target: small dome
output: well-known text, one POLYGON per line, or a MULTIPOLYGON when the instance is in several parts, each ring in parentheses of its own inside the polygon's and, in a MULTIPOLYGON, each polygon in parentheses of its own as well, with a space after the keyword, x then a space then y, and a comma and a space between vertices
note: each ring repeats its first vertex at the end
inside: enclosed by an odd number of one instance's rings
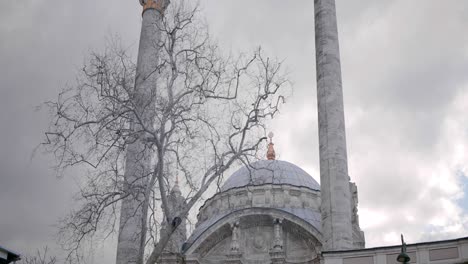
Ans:
POLYGON ((252 185, 262 185, 267 184, 284 185, 282 184, 302 187, 306 187, 315 190, 320 190, 320 185, 315 180, 315 179, 306 172, 294 164, 285 161, 275 160, 261 160, 251 164, 250 166, 245 166, 233 173, 224 184, 221 189, 221 191, 225 191, 234 188, 252 185))

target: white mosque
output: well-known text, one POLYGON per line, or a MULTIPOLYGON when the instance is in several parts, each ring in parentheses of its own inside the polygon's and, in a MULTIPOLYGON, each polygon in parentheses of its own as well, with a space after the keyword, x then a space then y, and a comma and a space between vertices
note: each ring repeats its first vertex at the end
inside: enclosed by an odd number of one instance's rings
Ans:
MULTIPOLYGON (((376 264, 411 263, 468 263, 468 238, 423 243, 372 248, 365 248, 365 237, 359 226, 357 186, 351 182, 348 171, 341 72, 335 4, 335 0, 315 0, 315 26, 318 116, 320 164, 320 175, 310 175, 299 167, 289 162, 275 159, 275 153, 271 136, 266 159, 255 162, 234 172, 226 181, 220 191, 207 200, 199 210, 197 226, 189 238, 185 238, 185 230, 176 234, 171 245, 159 262, 164 263, 187 263, 194 264, 229 263, 261 264, 274 263, 376 264), (313 178, 320 177, 321 185, 313 178), (400 255, 404 247, 405 253, 400 255)), ((171 193, 172 201, 182 201, 180 191, 177 187, 171 193)))

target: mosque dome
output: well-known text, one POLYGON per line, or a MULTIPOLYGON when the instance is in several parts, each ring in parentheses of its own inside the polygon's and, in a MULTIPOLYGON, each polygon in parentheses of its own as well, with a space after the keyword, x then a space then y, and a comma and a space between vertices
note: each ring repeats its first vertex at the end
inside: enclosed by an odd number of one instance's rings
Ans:
MULTIPOLYGON (((319 233, 321 229, 320 198, 320 186, 315 179, 301 168, 287 161, 269 159, 254 162, 235 171, 226 181, 219 191, 205 202, 199 211, 197 225, 186 244, 187 249, 213 226, 229 222, 230 217, 241 219, 250 219, 248 215, 260 219, 265 215, 273 216, 278 215, 289 216, 291 221, 303 221, 319 233)), ((258 220, 260 225, 265 225, 262 221, 258 220)))
POLYGON ((221 188, 222 192, 232 189, 248 186, 257 186, 269 184, 278 185, 287 185, 299 187, 304 187, 318 191, 320 190, 320 186, 315 179, 302 169, 294 164, 285 161, 277 160, 261 160, 241 168, 232 174, 221 188))

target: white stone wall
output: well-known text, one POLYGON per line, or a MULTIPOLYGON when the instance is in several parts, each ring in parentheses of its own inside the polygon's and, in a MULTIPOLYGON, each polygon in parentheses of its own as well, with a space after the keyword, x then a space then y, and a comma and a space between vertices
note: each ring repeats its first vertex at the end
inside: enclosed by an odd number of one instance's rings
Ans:
POLYGON ((286 185, 273 185, 269 184, 258 186, 249 186, 233 189, 220 193, 215 194, 213 197, 206 201, 204 205, 200 208, 197 225, 219 214, 240 209, 252 207, 290 208, 308 208, 319 212, 321 201, 319 191, 313 190, 303 187, 298 187, 286 185))
POLYGON ((230 261, 226 262, 232 252, 232 236, 230 227, 234 223, 238 223, 238 244, 241 251, 237 252, 243 263, 273 263, 272 254, 276 254, 275 264, 283 258, 298 263, 310 263, 318 261, 317 255, 321 248, 321 234, 313 227, 308 231, 304 227, 310 225, 306 223, 295 223, 294 216, 280 209, 304 209, 316 212, 320 211, 321 200, 319 191, 297 186, 265 184, 258 186, 249 186, 231 189, 214 195, 199 210, 197 226, 206 221, 220 215, 226 215, 226 217, 213 224, 186 253, 187 263, 238 263, 230 261), (282 250, 272 253, 274 241, 274 222, 277 218, 281 222, 282 250))
MULTIPOLYGON (((411 259, 410 263, 423 264, 445 264, 468 263, 468 237, 459 239, 435 242, 422 243, 409 245, 407 247, 407 253, 411 259)), ((324 252, 322 264, 399 264, 396 259, 401 250, 401 246, 392 246, 390 247, 371 248, 362 250, 356 250, 340 252, 324 252)))
POLYGON ((212 234, 206 237, 186 254, 186 263, 194 264, 225 263, 242 263, 246 264, 250 263, 254 264, 263 263, 267 264, 274 263, 318 263, 321 245, 314 235, 308 232, 299 225, 272 209, 264 208, 256 208, 255 210, 264 210, 261 212, 253 212, 247 209, 229 219, 225 219, 211 229, 212 234), (236 235, 234 238, 234 231, 236 235))

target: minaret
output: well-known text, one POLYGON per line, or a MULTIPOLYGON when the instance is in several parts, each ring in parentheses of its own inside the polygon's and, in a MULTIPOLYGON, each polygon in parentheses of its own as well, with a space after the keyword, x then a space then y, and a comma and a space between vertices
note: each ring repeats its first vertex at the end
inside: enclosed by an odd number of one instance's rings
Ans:
MULTIPOLYGON (((187 232, 186 228, 187 222, 186 218, 180 219, 182 218, 175 217, 170 224, 166 220, 162 224, 160 233, 165 233, 168 228, 175 229, 164 249, 158 262, 158 263, 163 264, 173 264, 182 263, 182 247, 183 243, 187 240, 187 232)), ((173 189, 169 192, 168 199, 168 206, 169 210, 172 215, 177 215, 186 205, 186 201, 181 192, 179 185, 178 177, 177 176, 173 189)))
POLYGON ((353 248, 351 209, 350 180, 348 174, 343 98, 338 35, 335 4, 335 0, 315 0, 315 32, 316 54, 317 87, 318 109, 319 139, 321 194, 322 203, 321 207, 322 221, 323 247, 324 251, 349 249, 353 248))
POLYGON ((268 145, 267 154, 267 159, 270 160, 275 160, 276 158, 276 154, 274 148, 274 143, 272 141, 273 136, 274 136, 273 132, 270 132, 268 135, 268 136, 270 139, 270 141, 268 145))
MULTIPOLYGON (((117 249, 116 264, 143 263, 143 256, 144 252, 141 244, 145 243, 146 234, 141 234, 142 221, 144 214, 141 204, 143 203, 144 197, 145 183, 150 172, 150 157, 141 139, 138 139, 133 143, 127 146, 126 163, 124 175, 124 188, 125 198, 122 199, 118 242, 117 249)), ((156 94, 156 80, 157 76, 155 70, 158 64, 158 51, 157 46, 160 39, 160 32, 158 26, 161 22, 162 16, 170 0, 139 0, 143 8, 141 33, 137 63, 135 89, 135 109, 142 121, 149 127, 153 126, 154 110, 154 94, 156 94)), ((136 122, 132 126, 135 131, 140 130, 136 122)))

